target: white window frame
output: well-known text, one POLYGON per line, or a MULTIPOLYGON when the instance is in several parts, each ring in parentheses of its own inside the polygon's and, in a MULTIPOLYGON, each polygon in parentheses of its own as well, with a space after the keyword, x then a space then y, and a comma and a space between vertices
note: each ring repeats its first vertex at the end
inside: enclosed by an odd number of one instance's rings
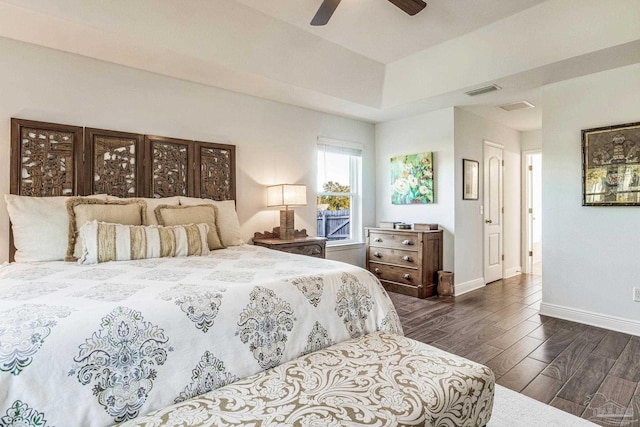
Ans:
MULTIPOLYGON (((333 247, 361 243, 363 242, 362 218, 362 156, 363 148, 362 144, 323 137, 318 137, 318 150, 316 154, 316 160, 320 151, 329 151, 338 152, 343 151, 350 156, 349 169, 349 184, 350 192, 346 193, 334 192, 324 192, 316 191, 316 198, 322 196, 346 196, 350 197, 350 230, 351 238, 339 240, 327 241, 327 246, 333 247)), ((319 173, 316 173, 317 180, 319 173)))

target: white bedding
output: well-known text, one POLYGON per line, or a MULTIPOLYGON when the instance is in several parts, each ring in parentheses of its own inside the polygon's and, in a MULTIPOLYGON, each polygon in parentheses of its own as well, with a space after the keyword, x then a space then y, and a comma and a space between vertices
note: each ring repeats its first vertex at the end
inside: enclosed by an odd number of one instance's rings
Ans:
POLYGON ((209 257, 170 258, 108 263, 89 266, 60 262, 6 265, 0 268, 0 425, 10 425, 20 417, 25 426, 106 426, 159 409, 335 343, 378 330, 402 334, 398 317, 384 289, 368 271, 348 264, 279 252, 259 247, 243 245, 213 252, 209 257))

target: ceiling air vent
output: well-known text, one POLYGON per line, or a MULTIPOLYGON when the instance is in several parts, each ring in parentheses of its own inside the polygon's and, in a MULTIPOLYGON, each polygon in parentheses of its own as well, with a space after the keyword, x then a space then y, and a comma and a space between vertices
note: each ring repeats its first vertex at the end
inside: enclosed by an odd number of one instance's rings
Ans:
POLYGON ((513 103, 499 106, 502 109, 509 112, 512 111, 516 110, 533 108, 536 107, 532 104, 526 101, 521 101, 513 103))
POLYGON ((502 89, 501 87, 495 84, 492 84, 492 85, 480 88, 465 92, 465 94, 466 94, 470 96, 475 96, 480 95, 491 92, 497 91, 502 89))

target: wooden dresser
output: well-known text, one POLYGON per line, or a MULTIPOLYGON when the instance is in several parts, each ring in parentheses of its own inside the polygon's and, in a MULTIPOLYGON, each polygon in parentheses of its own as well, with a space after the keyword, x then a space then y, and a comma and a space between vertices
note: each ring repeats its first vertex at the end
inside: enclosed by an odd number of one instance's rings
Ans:
POLYGON ((430 297, 436 294, 437 271, 442 270, 443 248, 443 230, 425 231, 399 230, 384 228, 365 228, 367 245, 366 262, 368 270, 375 274, 387 290, 422 298, 430 297))

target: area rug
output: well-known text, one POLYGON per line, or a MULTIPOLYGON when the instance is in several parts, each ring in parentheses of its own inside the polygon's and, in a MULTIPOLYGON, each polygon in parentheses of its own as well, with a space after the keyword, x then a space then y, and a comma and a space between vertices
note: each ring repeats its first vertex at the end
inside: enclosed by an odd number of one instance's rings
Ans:
POLYGON ((536 427, 540 426, 549 427, 553 426, 564 427, 584 427, 597 425, 585 420, 577 417, 553 407, 540 402, 496 384, 493 413, 487 427, 536 427))

